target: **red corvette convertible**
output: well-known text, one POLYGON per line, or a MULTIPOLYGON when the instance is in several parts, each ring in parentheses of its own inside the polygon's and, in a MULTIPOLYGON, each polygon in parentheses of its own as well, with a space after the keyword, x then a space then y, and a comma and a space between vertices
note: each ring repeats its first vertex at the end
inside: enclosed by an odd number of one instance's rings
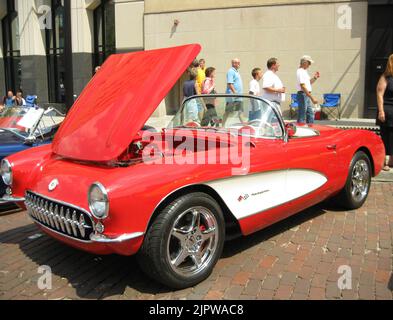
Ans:
POLYGON ((9 187, 7 198, 19 203, 38 226, 52 237, 71 246, 97 254, 137 255, 143 270, 151 277, 171 287, 182 288, 194 285, 208 277, 222 252, 224 240, 237 234, 248 235, 333 196, 339 205, 352 209, 362 206, 368 195, 372 177, 379 173, 384 162, 385 150, 380 138, 375 133, 359 130, 342 130, 317 125, 297 127, 293 124, 286 124, 274 106, 263 99, 246 95, 223 95, 197 96, 186 99, 168 125, 153 125, 157 119, 151 116, 159 104, 171 104, 165 97, 200 51, 199 44, 186 46, 111 56, 81 94, 58 131, 52 144, 36 148, 13 155, 3 160, 1 167, 2 178, 9 187))

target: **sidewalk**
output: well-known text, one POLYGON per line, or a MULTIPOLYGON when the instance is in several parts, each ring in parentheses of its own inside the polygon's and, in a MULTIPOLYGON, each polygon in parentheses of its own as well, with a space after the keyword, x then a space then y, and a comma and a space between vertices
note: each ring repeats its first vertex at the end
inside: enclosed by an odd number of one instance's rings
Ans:
POLYGON ((389 172, 385 171, 381 171, 381 172, 378 176, 373 178, 372 180, 376 182, 393 182, 393 169, 391 168, 389 172))

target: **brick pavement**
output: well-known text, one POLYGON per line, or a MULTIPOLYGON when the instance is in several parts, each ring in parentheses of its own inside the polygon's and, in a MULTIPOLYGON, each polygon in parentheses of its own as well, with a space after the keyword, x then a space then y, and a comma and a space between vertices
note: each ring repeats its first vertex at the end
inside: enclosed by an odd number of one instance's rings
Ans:
POLYGON ((177 291, 171 291, 147 278, 138 267, 134 257, 108 256, 94 256, 68 247, 42 234, 31 222, 24 212, 0 216, 0 299, 205 299, 392 299, 393 276, 392 272, 393 206, 393 183, 374 183, 368 200, 362 208, 351 212, 341 211, 328 204, 318 205, 251 236, 227 242, 222 256, 212 274, 207 280, 193 288, 177 291), (49 265, 53 270, 52 290, 38 290, 37 282, 40 276, 37 270, 40 265, 49 265), (346 264, 352 269, 352 290, 338 290, 338 267, 346 264))

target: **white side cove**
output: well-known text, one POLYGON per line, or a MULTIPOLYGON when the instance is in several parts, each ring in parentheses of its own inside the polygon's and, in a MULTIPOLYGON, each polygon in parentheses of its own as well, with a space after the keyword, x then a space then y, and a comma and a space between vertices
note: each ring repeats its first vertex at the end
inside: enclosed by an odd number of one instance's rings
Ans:
POLYGON ((260 173, 244 176, 238 176, 205 183, 214 189, 221 197, 238 220, 242 219, 255 214, 278 206, 308 194, 324 185, 327 181, 326 176, 318 172, 310 170, 295 169, 293 170, 283 170, 260 173))

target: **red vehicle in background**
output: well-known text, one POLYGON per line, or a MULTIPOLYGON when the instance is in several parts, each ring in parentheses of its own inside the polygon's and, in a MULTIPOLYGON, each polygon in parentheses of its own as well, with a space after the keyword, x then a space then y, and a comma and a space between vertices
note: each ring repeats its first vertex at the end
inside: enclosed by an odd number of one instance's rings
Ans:
POLYGON ((208 277, 221 254, 225 239, 237 233, 246 236, 333 196, 338 204, 350 209, 359 208, 365 201, 369 192, 372 177, 379 173, 384 162, 385 152, 381 139, 372 132, 357 130, 344 130, 316 125, 298 128, 293 124, 286 124, 273 105, 261 98, 245 95, 218 95, 189 97, 183 104, 168 126, 151 128, 152 114, 200 51, 200 45, 185 46, 111 56, 81 94, 59 129, 52 144, 25 151, 6 158, 1 164, 2 178, 9 187, 9 199, 17 201, 21 207, 25 207, 32 220, 48 235, 73 247, 97 254, 138 255, 138 260, 146 274, 170 287, 181 288, 192 286, 208 277), (195 111, 205 107, 207 101, 214 104, 219 117, 226 119, 217 126, 202 126, 195 111), (248 112, 260 110, 260 118, 248 121, 248 112), (238 153, 242 155, 239 162, 231 161, 238 153), (141 130, 146 124, 150 125, 149 130, 141 130), (220 161, 226 153, 228 161, 220 161))

